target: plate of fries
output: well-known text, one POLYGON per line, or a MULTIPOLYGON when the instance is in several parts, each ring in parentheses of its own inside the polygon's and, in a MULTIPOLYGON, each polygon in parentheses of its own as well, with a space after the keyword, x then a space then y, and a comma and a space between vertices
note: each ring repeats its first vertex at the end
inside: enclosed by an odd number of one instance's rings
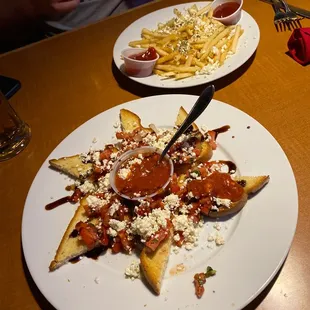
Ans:
POLYGON ((255 51, 258 45, 260 36, 259 27, 253 18, 243 10, 238 25, 226 26, 212 18, 211 2, 197 2, 178 5, 162 9, 149 14, 139 19, 126 28, 117 39, 114 47, 113 56, 116 65, 124 74, 124 66, 121 57, 122 50, 129 47, 138 47, 145 48, 154 47, 160 57, 157 62, 152 75, 142 78, 128 77, 138 82, 150 86, 166 88, 180 88, 194 86, 210 82, 225 76, 238 68, 246 62, 255 51))
MULTIPOLYGON (((67 203, 49 211, 45 210, 45 205, 67 195, 65 188, 75 180, 50 168, 49 160, 65 156, 65 160, 76 154, 85 154, 91 150, 101 150, 107 145, 116 141, 116 133, 120 131, 120 110, 125 109, 139 115, 142 127, 152 124, 158 129, 173 128, 180 106, 189 112, 198 97, 189 95, 162 95, 138 99, 112 108, 94 117, 72 132, 55 148, 42 165, 31 186, 25 204, 22 223, 22 244, 26 262, 35 283, 48 300, 59 310, 76 309, 96 309, 104 304, 115 310, 132 309, 198 309, 241 309, 264 289, 282 265, 292 242, 297 222, 298 208, 298 199, 295 178, 288 159, 278 143, 260 123, 245 113, 223 102, 212 100, 207 110, 197 120, 196 124, 203 132, 229 124, 230 130, 219 135, 212 160, 231 160, 237 165, 237 175, 270 175, 270 181, 255 197, 251 198, 243 209, 233 216, 219 219, 206 218, 196 244, 192 249, 181 248, 178 253, 171 251, 160 295, 155 295, 143 279, 126 278, 125 273, 133 261, 139 259, 137 252, 113 254, 109 248, 95 260, 85 257, 75 264, 68 263, 53 272, 49 271, 49 264, 53 259, 60 241, 79 205, 67 203), (205 271, 208 265, 217 271, 214 277, 207 279, 204 295, 199 300, 195 295, 193 280, 195 273, 205 271), (218 245, 208 237, 218 233, 225 241, 218 245)), ((79 171, 75 164, 70 168, 74 168, 79 176, 79 171)))

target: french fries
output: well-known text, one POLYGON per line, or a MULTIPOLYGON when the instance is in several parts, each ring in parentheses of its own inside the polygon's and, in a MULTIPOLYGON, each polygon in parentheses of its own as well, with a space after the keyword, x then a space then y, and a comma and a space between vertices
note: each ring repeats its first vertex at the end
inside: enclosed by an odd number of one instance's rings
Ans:
POLYGON ((243 30, 240 25, 232 26, 226 26, 213 18, 213 12, 211 8, 211 3, 199 9, 197 5, 193 5, 182 12, 174 8, 175 17, 165 23, 159 23, 156 30, 152 30, 143 28, 141 32, 141 39, 129 42, 129 46, 134 47, 144 47, 142 48, 154 47, 159 56, 154 69, 154 73, 161 76, 165 79, 172 79, 179 80, 202 74, 209 74, 224 64, 226 59, 237 52, 238 41, 243 32, 243 30))

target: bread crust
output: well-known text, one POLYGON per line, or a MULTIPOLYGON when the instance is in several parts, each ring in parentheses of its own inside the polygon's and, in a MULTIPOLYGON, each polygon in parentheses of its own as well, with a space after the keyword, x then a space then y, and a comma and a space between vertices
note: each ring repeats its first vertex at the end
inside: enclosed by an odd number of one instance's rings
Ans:
POLYGON ((169 259, 172 242, 172 231, 170 234, 158 247, 154 252, 149 249, 145 246, 142 251, 140 255, 140 265, 144 275, 148 283, 152 287, 156 294, 160 294, 161 287, 163 278, 166 270, 167 264, 169 259))
POLYGON ((88 250, 87 246, 77 237, 70 237, 70 235, 75 228, 76 224, 81 221, 86 222, 88 218, 85 213, 84 206, 86 203, 86 197, 81 199, 80 203, 64 234, 56 252, 56 254, 52 262, 51 262, 48 270, 53 271, 65 264, 70 260, 81 255, 85 254, 88 250))
POLYGON ((83 178, 87 176, 92 169, 92 164, 90 163, 83 163, 79 155, 73 155, 73 156, 58 158, 60 159, 53 159, 49 160, 49 165, 50 163, 51 167, 56 169, 61 172, 66 174, 76 179, 79 178, 83 178))

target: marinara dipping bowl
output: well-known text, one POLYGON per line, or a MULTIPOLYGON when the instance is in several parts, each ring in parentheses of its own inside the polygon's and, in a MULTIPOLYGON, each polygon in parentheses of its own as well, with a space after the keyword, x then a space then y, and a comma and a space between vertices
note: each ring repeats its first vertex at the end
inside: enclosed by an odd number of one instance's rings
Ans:
POLYGON ((136 77, 145 77, 151 75, 156 62, 159 58, 159 56, 156 52, 154 48, 145 49, 143 48, 129 48, 122 51, 122 56, 124 60, 125 71, 128 75, 136 77))
POLYGON ((114 191, 121 197, 131 200, 140 200, 154 196, 163 192, 170 182, 174 171, 172 159, 167 155, 165 156, 161 162, 158 162, 162 150, 151 147, 142 147, 125 152, 115 164, 110 174, 110 184, 114 191))
POLYGON ((213 10, 213 17, 214 19, 219 21, 225 25, 232 25, 237 24, 241 17, 242 6, 243 4, 243 0, 216 0, 212 3, 211 7, 213 10))

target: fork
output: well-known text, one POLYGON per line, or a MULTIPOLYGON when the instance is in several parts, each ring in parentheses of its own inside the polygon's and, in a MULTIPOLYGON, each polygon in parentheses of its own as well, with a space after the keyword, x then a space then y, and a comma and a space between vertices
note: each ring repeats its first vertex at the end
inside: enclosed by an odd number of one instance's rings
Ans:
POLYGON ((300 19, 297 14, 292 11, 291 10, 288 5, 286 1, 287 0, 280 0, 284 6, 285 10, 286 18, 286 20, 294 20, 292 21, 300 19))
POLYGON ((272 6, 273 5, 275 11, 274 22, 275 25, 285 22, 287 19, 287 14, 281 11, 281 6, 279 2, 274 0, 272 2, 272 6))

